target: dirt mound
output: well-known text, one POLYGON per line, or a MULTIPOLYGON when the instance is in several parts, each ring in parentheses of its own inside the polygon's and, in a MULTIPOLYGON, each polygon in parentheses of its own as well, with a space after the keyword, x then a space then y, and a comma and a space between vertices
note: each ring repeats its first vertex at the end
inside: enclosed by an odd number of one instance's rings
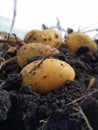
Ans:
MULTIPOLYGON (((60 53, 54 56, 54 58, 60 59, 67 62, 75 69, 76 75, 75 81, 69 81, 61 87, 59 89, 51 91, 51 92, 46 95, 41 95, 32 90, 30 86, 25 86, 21 85, 21 77, 19 73, 21 69, 18 65, 16 60, 13 61, 5 65, 0 71, 0 106, 0 130, 89 130, 93 129, 94 130, 98 130, 98 52, 94 53, 91 52, 87 47, 83 47, 81 48, 75 53, 68 50, 62 45, 59 49, 60 53), (92 83, 91 88, 87 86, 89 86, 90 80, 92 83), (95 82, 93 82, 93 79, 95 79, 95 82)), ((11 54, 7 53, 4 58, 9 57, 13 54, 11 54)))

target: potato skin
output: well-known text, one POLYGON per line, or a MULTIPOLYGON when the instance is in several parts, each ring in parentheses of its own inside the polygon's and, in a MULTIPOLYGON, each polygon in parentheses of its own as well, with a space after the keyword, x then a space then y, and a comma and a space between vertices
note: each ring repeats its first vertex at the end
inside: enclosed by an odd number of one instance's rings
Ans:
POLYGON ((89 37, 90 36, 86 34, 81 32, 72 32, 74 33, 70 33, 66 39, 65 43, 65 47, 70 50, 74 52, 76 52, 79 48, 83 46, 87 46, 90 50, 90 51, 95 52, 97 51, 97 45, 93 40, 93 39, 89 37))
POLYGON ((41 34, 41 42, 47 44, 48 44, 54 47, 59 47, 62 43, 62 38, 61 34, 57 31, 53 29, 44 29, 41 34))
POLYGON ((40 43, 29 43, 24 45, 18 50, 17 55, 17 61, 20 67, 22 67, 27 64, 27 61, 31 58, 37 56, 43 57, 52 56, 59 53, 59 51, 55 48, 49 45, 44 44, 40 43))
POLYGON ((36 30, 32 30, 25 35, 24 40, 25 43, 31 43, 29 42, 39 43, 40 41, 41 30, 34 29, 36 30))
POLYGON ((41 61, 42 60, 34 61, 26 66, 27 67, 24 67, 20 73, 22 77, 22 84, 31 85, 33 89, 40 93, 44 94, 47 93, 52 90, 56 89, 60 87, 68 80, 74 80, 75 76, 75 72, 73 68, 67 63, 63 61, 56 59, 52 58, 48 58, 42 62, 39 66, 37 66, 41 61), (37 67, 36 68, 36 69, 33 68, 37 67))
POLYGON ((41 43, 50 45, 54 47, 59 47, 62 43, 62 37, 59 31, 57 31, 54 29, 45 29, 43 30, 33 30, 29 32, 25 35, 24 42, 28 43, 33 42, 37 43, 41 43))

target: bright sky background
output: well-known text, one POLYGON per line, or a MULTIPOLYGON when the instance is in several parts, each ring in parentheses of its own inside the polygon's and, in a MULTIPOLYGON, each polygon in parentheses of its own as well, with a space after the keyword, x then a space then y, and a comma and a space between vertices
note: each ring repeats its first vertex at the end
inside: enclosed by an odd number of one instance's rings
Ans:
MULTIPOLYGON (((58 17, 60 21, 62 27, 66 29, 69 27, 74 28, 72 29, 78 30, 79 27, 83 28, 90 25, 95 24, 96 28, 98 27, 98 0, 17 0, 17 14, 15 24, 14 26, 18 28, 23 29, 29 30, 41 28, 41 24, 45 24, 49 26, 56 25, 56 17, 58 17)), ((13 15, 13 10, 14 0, 0 0, 0 16, 8 17, 8 18, 12 19, 13 15)))

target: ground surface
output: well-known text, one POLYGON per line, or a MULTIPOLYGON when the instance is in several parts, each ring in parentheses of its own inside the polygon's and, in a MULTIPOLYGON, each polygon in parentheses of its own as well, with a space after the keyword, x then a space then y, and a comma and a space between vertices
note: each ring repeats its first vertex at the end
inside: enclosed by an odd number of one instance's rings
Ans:
MULTIPOLYGON (((62 45, 59 49, 61 53, 55 56, 54 57, 62 60, 67 62, 75 69, 76 75, 75 81, 67 81, 62 87, 58 89, 53 91, 46 95, 41 95, 32 90, 30 86, 22 86, 21 83, 21 77, 19 73, 21 69, 19 67, 16 60, 10 63, 9 63, 2 68, 0 72, 0 130, 98 130, 98 53, 93 53, 88 50, 88 48, 81 48, 75 53, 72 52, 65 49, 62 45), (88 89, 89 82, 90 82, 92 78, 96 78, 95 82, 89 90, 88 89)), ((8 53, 4 55, 6 59, 14 54, 8 53)))

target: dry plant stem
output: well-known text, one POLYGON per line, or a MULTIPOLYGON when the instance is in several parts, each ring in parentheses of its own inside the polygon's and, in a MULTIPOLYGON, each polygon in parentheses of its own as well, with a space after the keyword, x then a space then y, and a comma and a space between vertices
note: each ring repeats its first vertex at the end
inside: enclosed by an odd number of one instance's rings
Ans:
POLYGON ((95 31, 98 31, 98 29, 90 29, 92 30, 82 31, 84 33, 95 31))
POLYGON ((22 41, 11 40, 5 39, 0 39, 0 43, 8 43, 13 46, 17 45, 15 46, 21 46, 25 44, 27 44, 22 41))
POLYGON ((13 56, 15 57, 12 57, 6 60, 2 57, 1 56, 0 58, 2 58, 2 62, 0 62, 0 70, 1 70, 3 66, 4 66, 8 63, 14 60, 16 60, 17 56, 13 56))
POLYGON ((24 74, 24 78, 26 76, 34 70, 36 70, 44 61, 44 60, 48 58, 49 57, 44 57, 46 58, 42 58, 42 59, 38 65, 37 65, 33 68, 32 68, 30 72, 28 72, 25 76, 24 74))
POLYGON ((39 122, 44 124, 39 128, 37 129, 40 130, 44 130, 45 126, 47 123, 50 117, 49 117, 45 120, 39 120, 41 121, 39 122))
POLYGON ((91 78, 89 82, 88 87, 87 89, 90 90, 95 82, 96 78, 92 77, 94 78, 91 78))
MULTIPOLYGON (((17 0, 14 0, 14 5, 13 16, 12 23, 10 29, 9 34, 10 36, 10 32, 11 33, 14 26, 16 16, 16 12, 17 0)), ((9 36, 8 35, 8 37, 9 37, 9 36)))
POLYGON ((70 102, 64 105, 66 107, 74 104, 78 102, 79 101, 80 101, 88 96, 90 96, 96 92, 98 92, 98 90, 94 90, 94 91, 88 94, 84 95, 77 99, 72 101, 73 102, 70 102))
POLYGON ((17 56, 13 56, 15 57, 12 57, 6 60, 4 59, 5 60, 1 62, 3 63, 0 63, 0 70, 1 70, 3 66, 4 66, 10 62, 17 59, 17 56))
POLYGON ((10 62, 17 59, 17 56, 15 56, 10 58, 6 60, 5 60, 3 65, 5 65, 10 62))
POLYGON ((98 24, 98 23, 94 23, 96 24, 92 24, 81 29, 79 30, 82 31, 88 28, 98 24))
POLYGON ((66 33, 67 31, 61 27, 59 18, 57 16, 56 20, 57 20, 56 26, 52 26, 49 28, 57 28, 59 31, 64 32, 66 33))
POLYGON ((93 129, 88 120, 81 107, 79 106, 78 105, 78 110, 79 112, 82 116, 85 121, 85 123, 86 123, 88 128, 90 129, 88 130, 93 130, 93 129))
POLYGON ((43 58, 41 62, 30 71, 30 73, 42 64, 47 57, 46 57, 44 58, 43 58))

